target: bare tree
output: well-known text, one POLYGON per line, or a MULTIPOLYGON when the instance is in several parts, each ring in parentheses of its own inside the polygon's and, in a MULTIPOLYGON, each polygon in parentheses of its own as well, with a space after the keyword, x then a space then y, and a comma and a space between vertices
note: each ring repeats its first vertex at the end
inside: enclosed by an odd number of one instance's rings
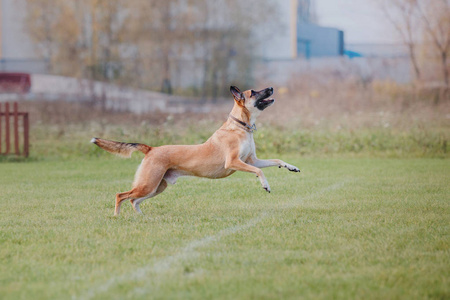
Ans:
POLYGON ((122 41, 123 27, 123 21, 121 15, 127 12, 122 0, 82 0, 80 1, 75 1, 79 17, 77 21, 82 29, 83 34, 79 39, 79 43, 83 46, 80 52, 84 62, 85 70, 84 75, 94 79, 103 80, 112 80, 116 78, 120 68, 120 62, 121 58, 120 49, 122 41))
POLYGON ((417 6, 422 23, 424 28, 440 58, 443 77, 443 80, 448 90, 449 87, 449 66, 447 61, 450 50, 450 3, 446 0, 432 0, 424 1, 422 0, 417 2, 417 6))
POLYGON ((413 68, 416 80, 421 80, 421 72, 416 54, 419 36, 419 27, 417 7, 417 0, 378 0, 381 10, 399 35, 402 41, 407 47, 410 60, 413 68))
POLYGON ((75 40, 78 33, 78 29, 74 20, 75 17, 72 12, 70 6, 67 2, 57 2, 50 0, 27 0, 26 10, 27 8, 26 28, 31 39, 35 44, 38 52, 45 58, 48 63, 49 72, 65 72, 64 67, 58 63, 60 58, 65 58, 73 53, 76 42, 75 40))
POLYGON ((448 58, 450 50, 450 0, 378 0, 381 8, 384 14, 399 34, 403 42, 407 47, 411 63, 414 69, 415 75, 418 80, 423 79, 422 68, 419 63, 416 53, 419 47, 423 49, 423 52, 432 53, 433 56, 438 58, 443 80, 447 90, 449 89, 449 71, 448 58))
POLYGON ((26 20, 26 29, 40 52, 49 62, 49 72, 58 74, 72 76, 85 76, 96 79, 104 79, 108 77, 107 70, 114 62, 119 60, 120 34, 120 28, 121 24, 119 15, 122 10, 121 0, 68 0, 64 1, 48 0, 26 0, 27 15, 26 20))
POLYGON ((124 35, 125 42, 129 45, 134 45, 134 55, 142 60, 142 65, 150 76, 158 78, 161 89, 163 91, 171 93, 172 89, 172 74, 173 64, 177 64, 177 59, 186 49, 190 47, 190 43, 193 29, 190 27, 193 21, 191 17, 189 8, 191 0, 186 1, 178 0, 167 0, 163 1, 155 0, 132 1, 129 5, 132 12, 126 18, 126 35, 124 35))
POLYGON ((199 16, 197 27, 201 29, 197 43, 201 57, 203 70, 202 91, 202 96, 207 94, 215 97, 228 92, 228 83, 233 80, 247 86, 251 85, 251 71, 258 54, 257 48, 261 46, 261 41, 264 37, 255 34, 257 28, 264 23, 270 23, 272 19, 276 19, 276 1, 264 0, 226 0, 208 1, 196 0, 196 7, 199 16))

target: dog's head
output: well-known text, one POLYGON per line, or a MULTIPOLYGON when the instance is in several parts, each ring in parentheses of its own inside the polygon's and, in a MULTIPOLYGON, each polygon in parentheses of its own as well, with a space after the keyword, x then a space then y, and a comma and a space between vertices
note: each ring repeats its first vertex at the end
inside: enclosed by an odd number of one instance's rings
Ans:
POLYGON ((262 111, 274 103, 275 99, 269 98, 273 93, 273 88, 271 87, 258 91, 251 90, 247 90, 242 93, 236 86, 231 86, 230 91, 232 94, 237 105, 247 109, 252 115, 258 115, 262 111))

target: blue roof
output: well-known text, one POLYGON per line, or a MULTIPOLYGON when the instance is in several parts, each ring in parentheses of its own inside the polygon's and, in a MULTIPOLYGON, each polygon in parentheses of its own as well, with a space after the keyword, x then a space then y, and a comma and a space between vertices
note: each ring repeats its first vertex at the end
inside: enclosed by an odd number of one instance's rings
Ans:
POLYGON ((363 55, 357 52, 348 50, 344 50, 344 55, 348 56, 350 59, 356 57, 363 57, 363 55))

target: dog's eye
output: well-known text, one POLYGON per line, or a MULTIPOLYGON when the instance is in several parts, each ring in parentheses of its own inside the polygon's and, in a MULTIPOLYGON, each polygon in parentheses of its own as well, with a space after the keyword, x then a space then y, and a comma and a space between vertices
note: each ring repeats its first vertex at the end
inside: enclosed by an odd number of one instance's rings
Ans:
POLYGON ((251 96, 252 98, 255 94, 256 95, 255 91, 253 90, 251 90, 251 96))

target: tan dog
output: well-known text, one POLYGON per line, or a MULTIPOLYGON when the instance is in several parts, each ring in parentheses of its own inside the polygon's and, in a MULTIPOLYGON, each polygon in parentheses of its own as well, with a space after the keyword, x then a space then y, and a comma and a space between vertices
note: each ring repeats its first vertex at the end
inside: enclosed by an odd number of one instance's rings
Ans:
POLYGON ((255 120, 263 110, 274 103, 274 99, 269 98, 273 93, 273 88, 269 88, 259 91, 249 90, 242 92, 236 87, 232 86, 230 90, 234 98, 235 103, 227 121, 204 143, 199 145, 168 145, 157 147, 151 147, 143 144, 115 142, 97 138, 93 138, 91 142, 109 152, 130 158, 132 152, 138 150, 143 152, 145 156, 136 173, 132 190, 116 194, 115 215, 119 215, 121 202, 129 198, 136 212, 142 213, 138 205, 144 200, 157 195, 164 191, 168 184, 174 184, 179 176, 194 176, 210 178, 223 178, 232 174, 236 171, 242 171, 256 174, 265 190, 270 193, 270 188, 261 168, 274 166, 283 167, 295 172, 301 172, 298 168, 279 159, 267 160, 261 160, 256 157, 253 135, 255 120))

